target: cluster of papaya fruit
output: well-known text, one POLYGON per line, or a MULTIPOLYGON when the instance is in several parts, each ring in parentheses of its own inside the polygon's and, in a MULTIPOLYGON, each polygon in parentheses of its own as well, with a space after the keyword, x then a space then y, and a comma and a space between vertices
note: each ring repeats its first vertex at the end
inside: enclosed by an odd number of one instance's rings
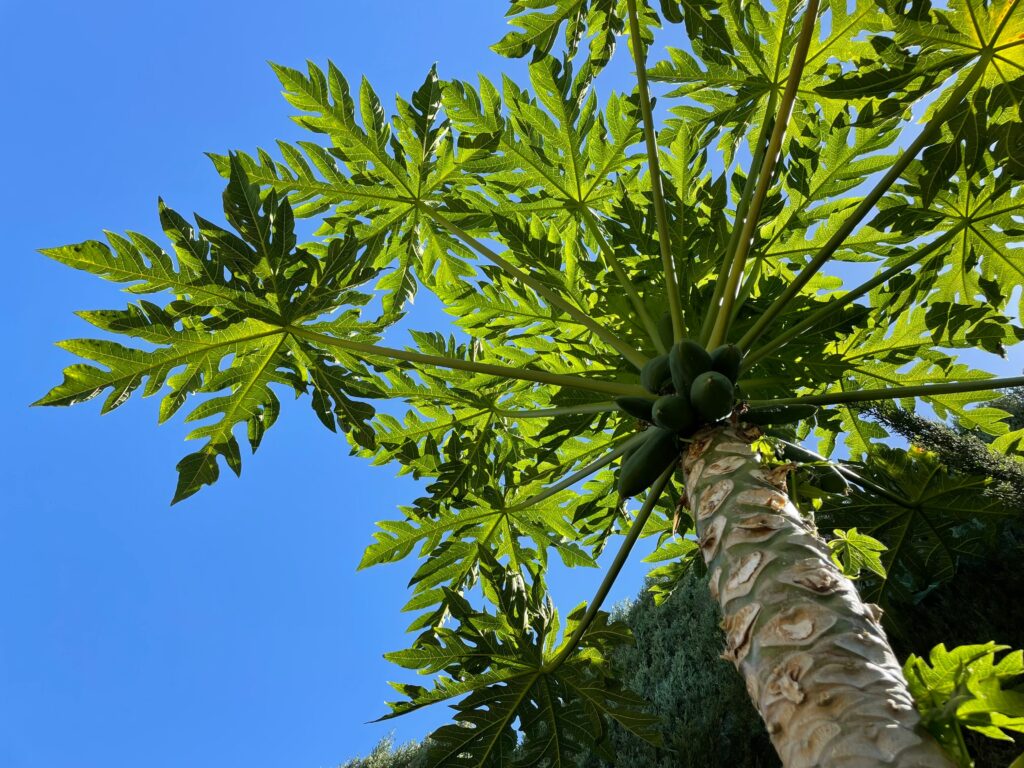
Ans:
POLYGON ((668 353, 651 359, 641 370, 640 383, 653 397, 622 397, 615 401, 621 410, 655 427, 647 430, 647 438, 623 463, 620 472, 618 490, 623 497, 632 496, 646 489, 680 454, 679 438, 688 436, 701 427, 718 421, 731 413, 735 403, 735 387, 740 371, 743 353, 734 345, 723 345, 709 353, 701 344, 689 339, 685 339, 673 345, 668 353))
MULTIPOLYGON (((621 397, 615 402, 622 411, 654 426, 646 431, 646 438, 624 461, 620 470, 618 489, 622 497, 634 496, 647 488, 681 455, 680 441, 704 426, 718 422, 733 413, 736 402, 736 386, 741 369, 742 353, 734 344, 723 345, 710 352, 693 340, 685 339, 673 345, 668 353, 651 359, 641 370, 640 383, 653 397, 621 397)), ((741 419, 748 424, 763 425, 791 422, 810 417, 817 409, 807 404, 743 409, 741 419)))

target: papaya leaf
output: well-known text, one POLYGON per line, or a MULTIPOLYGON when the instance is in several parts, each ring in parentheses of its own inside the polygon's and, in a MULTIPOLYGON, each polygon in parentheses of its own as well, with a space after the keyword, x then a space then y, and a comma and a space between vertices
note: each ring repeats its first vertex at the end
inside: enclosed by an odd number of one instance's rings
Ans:
POLYGON ((1012 732, 1024 733, 1024 694, 1014 684, 1024 672, 1021 650, 1009 651, 997 662, 995 657, 1010 648, 990 642, 986 644, 959 646, 948 651, 943 643, 933 648, 926 660, 911 653, 904 666, 904 672, 912 693, 926 725, 951 754, 955 755, 962 764, 969 764, 971 759, 964 746, 961 729, 968 728, 990 738, 1013 741, 1012 732))
POLYGON ((882 578, 886 577, 885 568, 881 561, 881 554, 887 547, 875 538, 858 532, 855 527, 846 531, 838 529, 832 531, 833 538, 828 543, 833 560, 845 576, 854 580, 860 577, 861 570, 867 570, 882 578))
MULTIPOLYGON (((947 470, 934 455, 918 449, 904 450, 875 445, 865 462, 850 462, 849 466, 873 486, 853 484, 849 496, 829 496, 815 516, 821 529, 837 532, 857 529, 859 535, 881 542, 885 549, 880 552, 882 574, 869 566, 859 585, 866 599, 887 606, 915 600, 937 584, 952 578, 963 560, 984 553, 1001 529, 1002 524, 1014 517, 1015 511, 1004 506, 999 499, 984 495, 983 490, 992 480, 980 475, 958 475, 947 470)), ((851 545, 844 542, 842 549, 849 551, 851 545)))
MULTIPOLYGON (((434 702, 464 696, 455 706, 455 722, 430 733, 426 765, 447 766, 535 765, 570 766, 595 743, 603 754, 609 755, 604 717, 610 718, 642 738, 660 744, 656 718, 646 712, 643 700, 611 679, 609 655, 617 646, 633 641, 626 627, 602 612, 583 635, 580 650, 559 666, 550 663, 561 649, 558 640, 560 622, 549 601, 544 600, 539 580, 529 586, 519 571, 505 568, 488 556, 481 562, 481 574, 499 611, 493 614, 475 609, 457 593, 447 596, 455 626, 422 634, 411 649, 386 655, 397 664, 424 674, 440 673, 432 689, 395 684, 410 699, 392 704, 391 718, 434 702), (515 721, 524 735, 517 747, 515 721)), ((582 606, 567 617, 565 639, 578 627, 584 611, 582 606)))
MULTIPOLYGON (((583 39, 590 37, 588 65, 596 74, 609 62, 614 52, 617 35, 623 31, 625 24, 618 0, 512 0, 506 15, 519 30, 510 32, 491 48, 494 52, 507 57, 520 58, 532 52, 535 60, 548 55, 558 41, 560 30, 565 27, 561 36, 567 58, 574 58, 583 39)), ((652 17, 648 23, 656 21, 652 17)))
MULTIPOLYGON (((347 306, 363 305, 368 297, 356 290, 373 277, 373 246, 365 246, 350 236, 337 240, 321 255, 295 246, 291 205, 272 190, 263 195, 249 181, 238 158, 232 157, 230 179, 224 194, 225 215, 235 231, 226 230, 198 216, 194 227, 161 203, 161 220, 174 248, 173 256, 142 235, 108 235, 109 246, 95 241, 43 251, 56 260, 118 282, 130 283, 129 292, 171 296, 165 306, 144 300, 125 309, 83 313, 83 317, 103 331, 140 340, 144 346, 128 346, 104 338, 64 341, 63 348, 89 361, 66 368, 63 381, 35 404, 68 405, 90 399, 109 389, 101 411, 105 413, 124 404, 137 389, 146 397, 163 392, 159 421, 168 420, 192 399, 184 420, 199 423, 186 438, 203 441, 203 446, 180 461, 175 503, 218 480, 220 458, 238 475, 242 456, 234 428, 244 425, 253 452, 276 420, 281 406, 272 385, 290 388, 297 394, 314 391, 313 405, 322 421, 333 429, 341 428, 363 445, 373 445, 374 437, 368 426, 374 408, 353 398, 368 395, 362 382, 371 375, 357 360, 341 369, 319 349, 289 333, 289 328, 347 306)), ((356 308, 341 316, 347 338, 372 342, 379 338, 380 324, 362 320, 356 308)))

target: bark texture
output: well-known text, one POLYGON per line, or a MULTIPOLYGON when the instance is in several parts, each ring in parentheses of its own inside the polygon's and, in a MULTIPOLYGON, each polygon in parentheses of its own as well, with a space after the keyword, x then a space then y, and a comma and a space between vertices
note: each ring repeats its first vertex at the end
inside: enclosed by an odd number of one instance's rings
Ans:
POLYGON ((764 720, 773 743, 786 768, 941 768, 954 765, 922 725, 899 666, 880 625, 877 607, 862 602, 855 588, 831 562, 827 546, 817 537, 812 524, 804 520, 785 492, 789 466, 765 466, 751 446, 759 431, 733 426, 696 434, 684 461, 688 500, 695 519, 701 551, 708 566, 711 594, 721 605, 727 645, 724 656, 742 672, 749 695, 764 720))

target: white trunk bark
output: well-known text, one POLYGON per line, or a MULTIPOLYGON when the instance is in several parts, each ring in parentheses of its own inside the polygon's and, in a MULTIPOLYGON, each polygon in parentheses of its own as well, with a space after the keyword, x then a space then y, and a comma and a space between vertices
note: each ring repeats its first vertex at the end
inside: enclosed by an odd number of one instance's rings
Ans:
POLYGON ((750 445, 760 433, 744 427, 726 427, 696 434, 684 461, 687 493, 703 555, 709 569, 711 593, 721 606, 728 647, 723 656, 735 664, 786 768, 940 768, 954 765, 922 725, 898 663, 879 623, 876 607, 862 602, 852 583, 831 562, 828 549, 790 501, 785 488, 789 467, 765 467, 750 445))

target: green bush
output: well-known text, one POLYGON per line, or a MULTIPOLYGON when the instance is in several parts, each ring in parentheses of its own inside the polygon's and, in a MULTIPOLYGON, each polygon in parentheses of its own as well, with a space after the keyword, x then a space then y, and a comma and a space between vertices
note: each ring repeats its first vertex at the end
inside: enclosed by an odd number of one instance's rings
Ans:
MULTIPOLYGON (((655 749, 613 724, 611 736, 618 753, 617 767, 626 768, 761 768, 780 765, 760 718, 751 704, 742 680, 732 665, 719 658, 724 646, 718 606, 710 599, 706 578, 691 571, 665 603, 657 607, 647 591, 620 613, 633 629, 637 644, 622 649, 613 661, 625 684, 651 701, 653 709, 664 718, 663 731, 666 749, 655 749)), ((583 768, 603 768, 606 764, 591 755, 581 762, 583 768)))

